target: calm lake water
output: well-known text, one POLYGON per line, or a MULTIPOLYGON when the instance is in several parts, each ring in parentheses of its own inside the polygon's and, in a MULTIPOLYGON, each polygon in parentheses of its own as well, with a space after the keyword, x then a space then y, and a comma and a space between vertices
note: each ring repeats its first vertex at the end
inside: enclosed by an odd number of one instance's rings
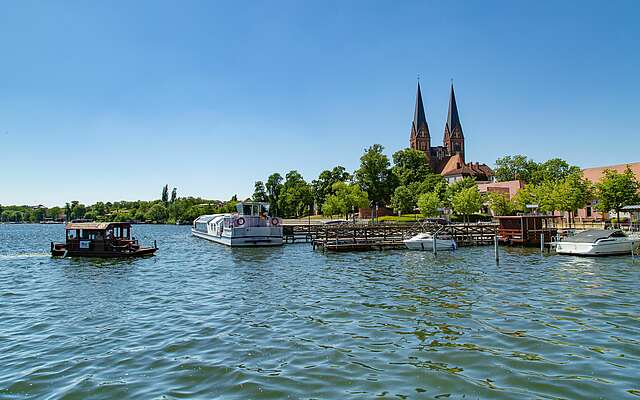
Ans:
POLYGON ((226 399, 475 398, 525 399, 530 398, 640 398, 640 261, 625 257, 594 259, 542 255, 536 250, 502 249, 501 264, 495 266, 492 247, 463 248, 450 255, 400 251, 335 254, 312 252, 310 245, 300 244, 271 249, 232 249, 191 237, 188 226, 134 226, 134 235, 148 244, 156 238, 161 251, 153 258, 118 261, 49 258, 49 242, 63 240, 63 225, 0 225, 0 399, 222 398, 226 399))

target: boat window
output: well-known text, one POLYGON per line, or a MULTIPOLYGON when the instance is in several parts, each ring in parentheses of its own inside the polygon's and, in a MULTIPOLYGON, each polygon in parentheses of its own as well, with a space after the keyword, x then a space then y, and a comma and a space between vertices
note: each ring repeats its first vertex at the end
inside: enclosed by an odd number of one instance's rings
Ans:
POLYGON ((74 230, 68 230, 67 233, 68 238, 71 239, 75 239, 76 237, 76 231, 74 230))
POLYGON ((253 215, 252 210, 252 204, 244 204, 243 206, 243 210, 242 214, 245 215, 253 215))

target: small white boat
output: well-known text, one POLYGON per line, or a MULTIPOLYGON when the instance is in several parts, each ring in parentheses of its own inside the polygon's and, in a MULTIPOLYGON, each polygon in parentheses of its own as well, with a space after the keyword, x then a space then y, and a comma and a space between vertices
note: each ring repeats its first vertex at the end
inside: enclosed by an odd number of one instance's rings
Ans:
POLYGON ((233 247, 279 246, 283 244, 283 238, 282 219, 275 217, 270 217, 268 213, 269 207, 268 203, 250 202, 242 202, 237 205, 238 213, 226 214, 203 215, 197 218, 192 224, 192 235, 218 243, 233 247))
POLYGON ((620 230, 611 230, 591 229, 576 234, 561 241, 556 243, 556 253, 561 254, 591 256, 619 255, 626 254, 630 255, 632 251, 637 254, 640 244, 640 237, 630 237, 620 230))
MULTIPOLYGON (((416 250, 433 251, 434 241, 433 235, 429 233, 420 233, 408 239, 403 241, 406 247, 411 250, 416 250)), ((457 249, 457 244, 453 239, 444 235, 441 236, 437 235, 435 241, 436 251, 451 251, 457 249)))

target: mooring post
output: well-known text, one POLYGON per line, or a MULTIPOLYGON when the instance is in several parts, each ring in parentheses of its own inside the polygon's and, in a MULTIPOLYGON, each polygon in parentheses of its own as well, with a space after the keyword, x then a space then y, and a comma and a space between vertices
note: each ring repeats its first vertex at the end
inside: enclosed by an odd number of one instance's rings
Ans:
POLYGON ((434 256, 437 256, 437 249, 436 242, 437 232, 434 232, 433 237, 432 235, 433 251, 434 256))
POLYGON ((541 233, 540 236, 540 248, 542 254, 544 251, 544 233, 541 233))
POLYGON ((635 259, 634 250, 634 243, 636 242, 632 241, 631 242, 631 258, 633 263, 635 259))
POLYGON ((499 253, 498 238, 498 234, 494 235, 494 250, 496 263, 499 263, 499 253))

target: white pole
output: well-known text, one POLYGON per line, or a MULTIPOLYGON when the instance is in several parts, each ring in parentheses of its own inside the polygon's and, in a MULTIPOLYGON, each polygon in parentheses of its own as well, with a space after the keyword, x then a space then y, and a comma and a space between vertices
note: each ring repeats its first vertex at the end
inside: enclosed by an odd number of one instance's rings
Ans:
POLYGON ((540 248, 541 252, 544 252, 544 233, 541 233, 540 236, 540 248))

